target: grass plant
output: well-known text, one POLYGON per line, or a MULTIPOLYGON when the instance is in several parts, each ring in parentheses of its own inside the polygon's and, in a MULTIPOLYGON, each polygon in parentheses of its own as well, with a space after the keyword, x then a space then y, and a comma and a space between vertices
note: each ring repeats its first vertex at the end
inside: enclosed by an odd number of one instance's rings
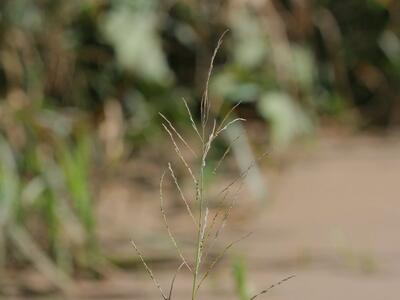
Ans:
MULTIPOLYGON (((155 286, 159 291, 163 300, 171 300, 174 285, 177 274, 184 267, 190 272, 192 279, 191 300, 198 299, 199 290, 204 282, 216 265, 225 255, 227 251, 237 243, 247 238, 251 233, 231 242, 209 263, 207 259, 210 250, 224 228, 243 185, 243 181, 256 162, 253 163, 217 194, 217 210, 212 214, 210 208, 209 198, 206 190, 205 179, 206 168, 208 163, 208 157, 215 141, 232 125, 237 122, 245 122, 243 118, 231 117, 240 103, 234 106, 222 117, 220 122, 212 116, 211 103, 208 92, 210 79, 215 59, 227 31, 225 31, 220 38, 214 51, 211 60, 203 94, 200 105, 200 125, 196 123, 185 98, 183 101, 193 132, 200 145, 199 149, 194 149, 166 116, 160 113, 163 122, 162 126, 169 137, 178 158, 184 166, 188 175, 191 179, 194 189, 194 194, 191 199, 186 196, 175 174, 173 165, 169 162, 167 169, 162 175, 160 181, 160 208, 165 227, 171 240, 180 258, 181 262, 172 278, 168 294, 164 291, 151 268, 146 262, 136 243, 132 241, 133 246, 155 286), (195 242, 192 256, 190 260, 185 256, 172 232, 164 207, 164 201, 163 185, 167 174, 169 174, 193 224, 195 233, 195 242), (184 155, 183 146, 194 156, 194 163, 184 155)), ((290 276, 251 297, 252 300, 267 292, 274 287, 294 277, 290 276)), ((214 168, 214 174, 231 149, 230 144, 214 168)), ((259 158, 264 158, 264 154, 259 158)))

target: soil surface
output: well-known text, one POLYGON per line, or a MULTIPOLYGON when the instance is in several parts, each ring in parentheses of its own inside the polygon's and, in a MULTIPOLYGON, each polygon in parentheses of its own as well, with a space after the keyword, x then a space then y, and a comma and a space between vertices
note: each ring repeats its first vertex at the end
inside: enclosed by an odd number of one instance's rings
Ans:
MULTIPOLYGON (((244 194, 232 213, 232 218, 211 256, 223 249, 223 245, 249 231, 254 232, 251 236, 230 250, 228 255, 209 278, 198 299, 236 299, 231 266, 240 258, 246 264, 248 288, 254 292, 266 288, 293 273, 296 277, 273 289, 258 299, 334 300, 341 299, 357 300, 400 299, 400 137, 330 137, 324 136, 307 149, 297 153, 291 161, 278 166, 265 166, 265 179, 269 192, 266 203, 260 204, 244 194)), ((126 167, 144 171, 126 174, 117 174, 99 188, 98 218, 100 239, 105 249, 114 255, 110 259, 125 267, 125 271, 110 268, 101 281, 79 281, 71 299, 161 299, 138 260, 129 242, 133 237, 145 254, 162 285, 168 289, 170 278, 179 262, 173 248, 169 243, 159 212, 157 179, 160 173, 160 167, 155 161, 153 166, 141 166, 139 162, 132 162, 132 166, 126 167)), ((191 243, 190 219, 186 217, 184 207, 176 201, 170 199, 167 206, 170 223, 185 253, 189 251, 191 243)), ((189 272, 183 270, 176 279, 174 299, 189 299, 191 284, 189 272)), ((167 197, 173 198, 171 183, 167 187, 167 197)), ((36 296, 40 299, 60 299, 54 296, 36 296)))

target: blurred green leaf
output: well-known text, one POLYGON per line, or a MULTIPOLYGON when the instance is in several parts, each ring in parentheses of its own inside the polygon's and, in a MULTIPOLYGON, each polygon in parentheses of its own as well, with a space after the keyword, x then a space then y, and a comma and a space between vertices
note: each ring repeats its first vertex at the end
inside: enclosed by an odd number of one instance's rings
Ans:
POLYGON ((382 34, 379 41, 380 46, 386 55, 392 63, 396 66, 400 68, 400 39, 393 31, 389 30, 385 30, 382 34))
POLYGON ((314 60, 313 55, 311 51, 305 47, 299 46, 294 44, 291 48, 293 59, 293 64, 292 68, 300 87, 305 91, 311 92, 314 87, 314 81, 316 74, 316 64, 314 60))
POLYGON ((266 58, 269 53, 268 38, 260 23, 260 19, 248 10, 238 6, 238 8, 231 11, 229 19, 231 30, 232 28, 233 42, 232 49, 234 61, 239 65, 245 68, 251 68, 258 67, 266 58))
POLYGON ((265 119, 268 120, 271 126, 271 137, 273 145, 279 148, 283 148, 289 145, 292 141, 301 136, 309 135, 313 130, 313 126, 311 120, 296 102, 286 93, 278 91, 273 91, 264 93, 258 103, 258 110, 265 119))
POLYGON ((155 81, 164 84, 171 83, 173 76, 166 61, 158 32, 158 28, 160 20, 157 11, 149 9, 136 10, 127 5, 120 5, 115 8, 105 17, 103 29, 105 36, 112 44, 116 52, 118 61, 122 67, 139 76, 146 80, 155 81))
POLYGON ((244 102, 253 101, 259 96, 261 92, 261 88, 259 84, 255 82, 247 81, 242 81, 236 77, 236 73, 227 71, 228 72, 223 72, 215 76, 215 77, 212 81, 211 89, 213 93, 227 100, 235 102, 242 101, 244 102))
POLYGON ((249 300, 251 297, 250 292, 248 287, 247 276, 247 272, 245 263, 243 259, 239 257, 235 257, 232 268, 232 272, 234 280, 235 287, 236 293, 237 295, 239 300, 249 300))

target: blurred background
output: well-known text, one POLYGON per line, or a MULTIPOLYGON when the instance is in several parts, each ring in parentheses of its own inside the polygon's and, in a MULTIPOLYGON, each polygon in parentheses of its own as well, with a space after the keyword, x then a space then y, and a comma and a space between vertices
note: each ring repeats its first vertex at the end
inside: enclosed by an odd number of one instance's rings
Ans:
MULTIPOLYGON (((270 153, 250 174, 226 232, 215 252, 227 241, 247 231, 256 231, 253 236, 234 249, 218 267, 204 291, 207 299, 248 299, 248 295, 289 275, 296 274, 296 278, 267 295, 271 299, 398 299, 398 279, 400 275, 400 209, 398 184, 400 176, 400 2, 396 0, 201 0, 1 0, 0 5, 0 295, 12 299, 30 298, 55 299, 66 293, 82 299, 149 299, 158 297, 129 242, 134 237, 163 284, 167 284, 178 260, 169 242, 159 213, 158 186, 160 176, 168 161, 176 161, 173 149, 161 126, 160 111, 165 115, 192 141, 194 137, 182 98, 186 99, 197 122, 200 114, 200 103, 212 54, 222 33, 229 29, 216 58, 209 91, 213 114, 222 115, 239 102, 236 115, 248 119, 244 124, 232 127, 217 144, 212 159, 216 160, 232 142, 232 150, 217 180, 210 180, 210 189, 221 187, 263 152, 270 153)), ((183 204, 171 197, 168 204, 170 222, 183 246, 192 246, 183 204)), ((178 278, 176 299, 187 299, 191 287, 188 278, 178 278)), ((184 186, 191 186, 184 169, 177 168, 177 176, 184 186)))

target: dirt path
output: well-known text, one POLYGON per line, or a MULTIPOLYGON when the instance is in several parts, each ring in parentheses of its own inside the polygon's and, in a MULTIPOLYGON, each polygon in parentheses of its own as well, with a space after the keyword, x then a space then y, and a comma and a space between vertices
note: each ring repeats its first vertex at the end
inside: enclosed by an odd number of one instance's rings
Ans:
POLYGON ((264 233, 264 239, 256 241, 257 246, 247 252, 253 270, 252 279, 260 286, 265 282, 271 282, 286 274, 296 273, 297 277, 284 286, 274 291, 269 299, 365 299, 400 299, 400 144, 398 140, 387 141, 371 138, 358 138, 346 140, 322 140, 319 147, 308 160, 298 162, 286 170, 276 191, 276 201, 272 208, 263 214, 259 223, 259 230, 264 233))
MULTIPOLYGON (((324 138, 306 155, 296 161, 270 180, 272 191, 272 203, 263 209, 253 207, 250 217, 239 223, 240 210, 247 205, 241 206, 236 213, 236 220, 227 236, 237 236, 248 230, 255 231, 252 237, 232 252, 242 255, 247 263, 249 286, 253 289, 264 288, 289 275, 296 274, 296 278, 271 291, 264 299, 329 300, 346 299, 353 300, 400 299, 400 138, 384 139, 361 137, 354 138, 324 138)), ((119 242, 124 250, 133 253, 126 241, 140 231, 140 237, 153 236, 149 243, 164 249, 163 243, 154 243, 158 236, 156 232, 163 230, 159 223, 150 218, 158 208, 157 202, 147 200, 154 198, 158 187, 150 186, 147 192, 135 190, 134 196, 140 198, 138 206, 126 186, 116 186, 102 197, 106 199, 99 207, 100 225, 103 240, 111 240, 113 245, 119 242)), ((98 298, 107 299, 161 299, 144 272, 115 272, 106 280, 99 283, 81 282, 77 298, 82 299, 98 298)), ((223 267, 218 268, 205 287, 202 299, 235 299, 228 258, 223 267)), ((189 275, 183 272, 176 282, 176 300, 187 299, 191 289, 189 275)), ((171 264, 166 268, 155 268, 162 284, 168 285, 171 272, 171 264)), ((185 224, 176 217, 174 228, 185 230, 185 224)))

